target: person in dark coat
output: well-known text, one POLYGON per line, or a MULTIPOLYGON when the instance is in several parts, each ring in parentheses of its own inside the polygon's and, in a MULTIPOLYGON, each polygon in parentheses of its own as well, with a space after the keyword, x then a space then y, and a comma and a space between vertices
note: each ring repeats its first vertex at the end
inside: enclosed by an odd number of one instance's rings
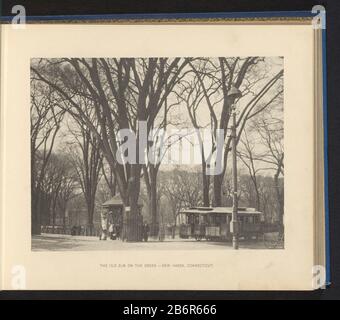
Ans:
POLYGON ((144 221, 143 228, 143 239, 146 243, 148 241, 149 227, 149 225, 145 222, 144 221))

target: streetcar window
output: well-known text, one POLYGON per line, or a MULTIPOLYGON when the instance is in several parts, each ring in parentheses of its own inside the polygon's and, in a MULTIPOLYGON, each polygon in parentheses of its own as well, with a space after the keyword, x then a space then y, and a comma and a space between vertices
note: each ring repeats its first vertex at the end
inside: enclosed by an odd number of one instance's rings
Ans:
POLYGON ((207 217, 204 215, 200 215, 199 219, 199 223, 202 224, 206 223, 207 217))
POLYGON ((224 221, 224 216, 220 214, 218 214, 217 216, 216 214, 215 221, 216 225, 221 225, 224 221))
POLYGON ((227 220, 227 216, 225 215, 221 215, 221 223, 225 224, 227 222, 226 218, 227 220))
POLYGON ((211 224, 212 226, 216 226, 219 225, 219 216, 217 215, 212 215, 211 218, 211 224))

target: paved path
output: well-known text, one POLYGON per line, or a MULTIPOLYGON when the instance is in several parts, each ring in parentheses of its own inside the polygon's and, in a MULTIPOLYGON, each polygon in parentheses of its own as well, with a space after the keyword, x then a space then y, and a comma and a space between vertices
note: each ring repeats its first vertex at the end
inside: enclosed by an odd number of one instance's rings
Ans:
MULTIPOLYGON (((213 249, 217 250, 226 249, 232 249, 232 245, 228 242, 196 241, 193 239, 174 239, 166 238, 163 242, 159 241, 151 240, 147 242, 123 242, 119 240, 111 240, 101 241, 96 237, 75 236, 56 234, 44 234, 32 237, 32 251, 95 251, 118 250, 198 250, 213 249)), ((240 249, 266 249, 263 242, 254 240, 251 242, 240 241, 240 249)))

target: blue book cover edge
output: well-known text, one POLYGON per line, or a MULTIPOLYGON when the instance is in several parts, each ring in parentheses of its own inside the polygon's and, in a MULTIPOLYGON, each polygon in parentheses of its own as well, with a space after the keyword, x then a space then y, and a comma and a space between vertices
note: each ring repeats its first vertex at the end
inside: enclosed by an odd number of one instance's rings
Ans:
MULTIPOLYGON (((315 16, 316 14, 311 11, 261 11, 257 12, 220 12, 198 13, 153 13, 131 14, 110 14, 88 15, 56 15, 34 16, 26 16, 27 21, 56 21, 79 20, 121 20, 149 20, 158 19, 162 20, 181 19, 211 19, 246 18, 250 19, 263 18, 306 18, 315 16)), ((0 21, 7 22, 12 20, 14 15, 12 16, 2 16, 0 21)))

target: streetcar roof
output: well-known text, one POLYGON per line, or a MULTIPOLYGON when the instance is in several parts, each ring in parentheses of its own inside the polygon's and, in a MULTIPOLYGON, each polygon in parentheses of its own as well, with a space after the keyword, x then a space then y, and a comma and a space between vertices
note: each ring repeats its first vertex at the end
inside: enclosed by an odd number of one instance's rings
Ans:
MULTIPOLYGON (((180 213, 187 214, 232 214, 233 207, 193 207, 191 208, 185 209, 181 211, 180 212, 180 213)), ((237 213, 243 215, 259 215, 263 213, 258 211, 257 211, 253 208, 239 207, 237 213)))

